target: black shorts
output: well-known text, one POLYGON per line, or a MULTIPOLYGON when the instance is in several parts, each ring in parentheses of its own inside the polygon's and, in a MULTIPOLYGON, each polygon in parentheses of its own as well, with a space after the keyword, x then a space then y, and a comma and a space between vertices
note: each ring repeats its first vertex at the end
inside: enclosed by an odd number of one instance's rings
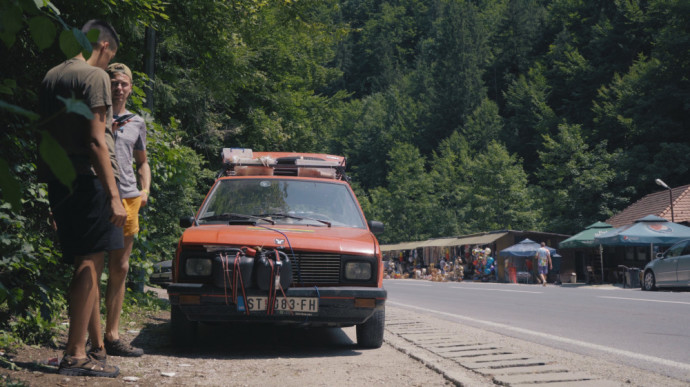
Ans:
POLYGON ((112 224, 110 218, 112 213, 109 200, 98 178, 94 176, 77 175, 72 192, 60 182, 55 181, 48 183, 49 201, 57 227, 58 236, 63 254, 63 261, 70 264, 74 262, 74 257, 123 248, 124 244, 123 229, 112 224))

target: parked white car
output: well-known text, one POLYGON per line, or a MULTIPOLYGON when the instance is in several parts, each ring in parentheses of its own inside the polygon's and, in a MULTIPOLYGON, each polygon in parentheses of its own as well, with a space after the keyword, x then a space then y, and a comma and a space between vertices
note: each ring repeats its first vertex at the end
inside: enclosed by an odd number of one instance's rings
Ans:
POLYGON ((690 287, 690 240, 684 240, 675 244, 664 253, 659 255, 658 258, 650 262, 645 266, 643 275, 642 290, 654 290, 661 287, 690 287))

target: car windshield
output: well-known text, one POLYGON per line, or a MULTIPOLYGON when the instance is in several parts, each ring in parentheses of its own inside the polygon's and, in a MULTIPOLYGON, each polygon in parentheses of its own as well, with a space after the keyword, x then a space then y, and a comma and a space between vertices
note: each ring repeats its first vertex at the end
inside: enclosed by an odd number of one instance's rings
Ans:
POLYGON ((668 258, 676 257, 682 255, 688 242, 689 241, 683 241, 681 242, 676 244, 669 248, 665 254, 665 257, 668 258))
POLYGON ((290 224, 326 227, 343 227, 366 228, 363 217, 353 195, 346 185, 327 181, 306 181, 286 179, 240 179, 234 178, 219 181, 207 198, 198 217, 199 224, 220 223, 261 223, 281 225, 290 224))

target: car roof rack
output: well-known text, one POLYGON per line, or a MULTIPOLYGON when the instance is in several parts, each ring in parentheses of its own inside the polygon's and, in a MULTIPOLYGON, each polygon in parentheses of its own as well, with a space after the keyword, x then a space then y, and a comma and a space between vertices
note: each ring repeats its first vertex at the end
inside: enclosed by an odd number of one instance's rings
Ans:
POLYGON ((247 148, 223 148, 221 155, 223 167, 217 177, 228 176, 292 176, 320 178, 350 181, 349 177, 345 174, 346 157, 326 154, 294 152, 255 152, 247 148))

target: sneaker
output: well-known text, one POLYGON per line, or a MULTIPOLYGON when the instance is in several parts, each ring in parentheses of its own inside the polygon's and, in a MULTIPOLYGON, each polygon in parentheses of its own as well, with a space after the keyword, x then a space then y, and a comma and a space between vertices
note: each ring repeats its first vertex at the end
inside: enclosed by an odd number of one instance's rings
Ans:
POLYGON ((129 357, 139 357, 143 355, 143 350, 139 348, 135 348, 119 339, 118 340, 112 341, 104 340, 105 346, 105 350, 108 355, 120 356, 129 357))
POLYGON ((87 357, 88 357, 103 364, 106 364, 107 360, 107 355, 106 351, 104 347, 97 348, 91 347, 89 351, 87 353, 87 357))
POLYGON ((83 376, 106 377, 115 378, 119 373, 119 368, 114 366, 109 366, 97 361, 96 361, 89 357, 82 359, 78 359, 74 358, 70 355, 65 354, 62 359, 59 365, 58 372, 59 374, 73 376, 83 376))

